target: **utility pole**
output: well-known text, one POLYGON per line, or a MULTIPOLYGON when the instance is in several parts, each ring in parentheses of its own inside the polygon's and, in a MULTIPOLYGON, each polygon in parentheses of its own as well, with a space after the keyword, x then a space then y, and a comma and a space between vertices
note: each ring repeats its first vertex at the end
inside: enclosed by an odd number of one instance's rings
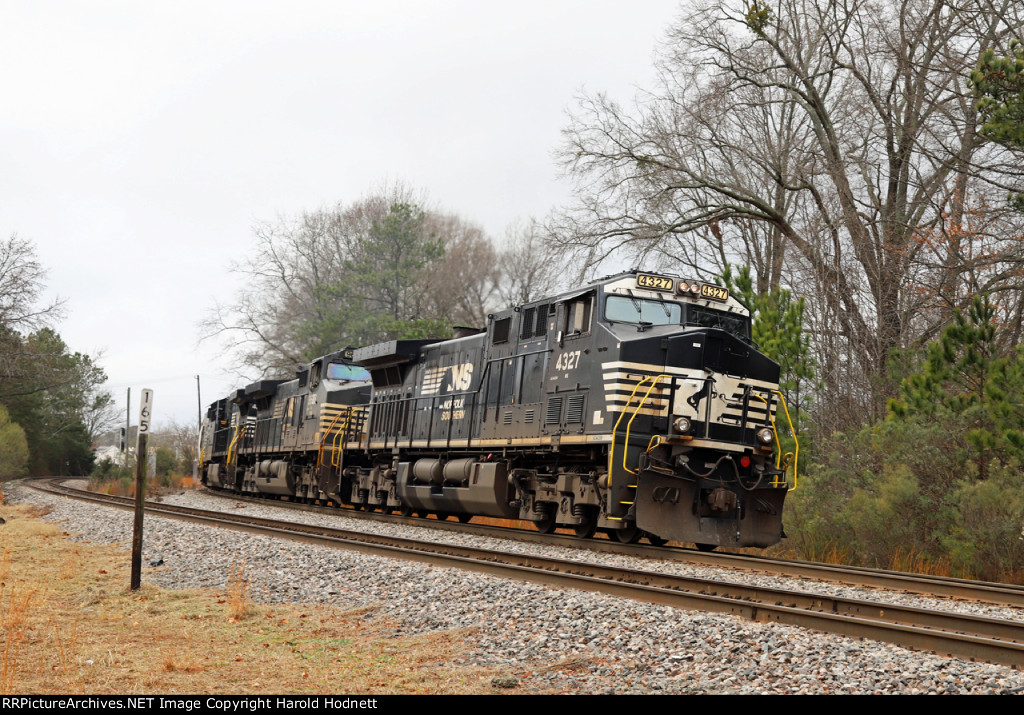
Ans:
POLYGON ((130 436, 130 418, 131 390, 130 386, 127 390, 126 422, 125 431, 125 451, 127 448, 127 441, 130 436))
POLYGON ((195 376, 197 387, 197 441, 195 454, 195 458, 193 462, 193 475, 194 484, 198 482, 202 443, 202 429, 203 425, 202 412, 202 405, 200 385, 200 374, 195 376))

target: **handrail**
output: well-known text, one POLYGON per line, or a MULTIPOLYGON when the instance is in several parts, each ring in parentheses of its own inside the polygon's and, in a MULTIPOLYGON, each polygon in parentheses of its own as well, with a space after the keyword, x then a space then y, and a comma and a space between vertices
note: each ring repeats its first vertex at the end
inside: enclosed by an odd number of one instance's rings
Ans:
MULTIPOLYGON (((769 392, 778 396, 786 416, 792 438, 794 439, 794 453, 789 453, 788 456, 792 456, 793 474, 793 486, 787 491, 792 491, 796 490, 798 482, 798 474, 797 470, 798 464, 799 444, 797 436, 790 417, 785 399, 782 393, 776 389, 769 392)), ((785 471, 790 464, 790 460, 786 459, 786 465, 785 469, 782 468, 783 455, 781 450, 781 446, 775 421, 771 411, 770 403, 763 397, 759 395, 753 395, 766 404, 766 409, 773 433, 775 436, 775 441, 778 446, 776 450, 776 468, 785 471)))
MULTIPOLYGON (((615 438, 619 425, 626 414, 637 392, 642 385, 650 380, 655 379, 655 381, 648 390, 643 399, 634 412, 627 427, 626 441, 624 447, 624 451, 628 451, 629 429, 634 418, 653 388, 662 377, 670 377, 665 375, 651 376, 649 375, 640 380, 634 388, 621 413, 612 430, 608 466, 609 478, 612 473, 614 464, 614 456, 615 438)), ((625 466, 625 453, 623 459, 623 466, 630 474, 636 474, 625 466)))
POLYGON ((237 456, 237 452, 233 455, 233 451, 239 439, 244 432, 244 421, 240 420, 235 432, 235 435, 228 447, 228 451, 226 463, 228 467, 232 462, 234 456, 237 456))
POLYGON ((771 391, 778 396, 783 407, 787 420, 791 435, 794 440, 794 450, 792 463, 793 465, 793 487, 788 491, 793 491, 797 489, 798 475, 799 444, 796 432, 793 426, 786 401, 782 393, 778 390, 771 391))
POLYGON ((343 411, 339 410, 334 419, 321 436, 320 445, 318 452, 317 467, 322 466, 323 458, 323 451, 327 436, 334 427, 334 426, 340 418, 343 411))
MULTIPOLYGON (((631 425, 654 389, 663 377, 671 380, 670 376, 664 374, 660 374, 654 378, 651 385, 634 411, 632 416, 627 424, 626 437, 624 445, 623 462, 623 468, 631 474, 638 474, 640 470, 630 470, 626 464, 626 460, 628 453, 628 445, 630 437, 631 425)), ((614 432, 613 434, 613 444, 614 442, 614 432)))
POLYGON ((332 456, 331 465, 337 468, 341 466, 341 453, 347 443, 347 435, 350 421, 353 421, 357 407, 353 405, 347 408, 345 421, 341 428, 335 436, 332 442, 332 456), (338 442, 340 438, 342 441, 342 449, 338 450, 338 442))

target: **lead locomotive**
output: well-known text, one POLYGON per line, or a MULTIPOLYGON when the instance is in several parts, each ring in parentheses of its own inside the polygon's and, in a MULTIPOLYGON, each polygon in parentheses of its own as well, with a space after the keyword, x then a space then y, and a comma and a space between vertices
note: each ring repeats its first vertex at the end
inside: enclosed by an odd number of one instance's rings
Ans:
POLYGON ((583 537, 602 529, 625 543, 646 535, 654 544, 674 539, 703 546, 768 546, 780 540, 789 456, 780 456, 774 417, 779 401, 779 366, 757 350, 750 337, 750 312, 721 286, 658 275, 630 272, 598 281, 580 290, 495 313, 484 330, 459 329, 452 340, 399 340, 326 355, 298 371, 294 380, 261 380, 209 406, 202 437, 202 481, 217 488, 382 509, 470 517, 478 515, 533 521, 541 532, 567 526, 583 537))

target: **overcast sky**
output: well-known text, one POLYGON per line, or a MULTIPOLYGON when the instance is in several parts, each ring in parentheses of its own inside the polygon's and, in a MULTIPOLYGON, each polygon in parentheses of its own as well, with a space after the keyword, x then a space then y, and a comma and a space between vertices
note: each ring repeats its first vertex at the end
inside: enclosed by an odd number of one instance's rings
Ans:
POLYGON ((224 268, 251 247, 253 224, 360 198, 385 181, 401 181, 427 193, 435 207, 479 223, 496 239, 516 218, 542 217, 568 197, 552 156, 579 91, 604 91, 625 102, 653 82, 653 51, 679 10, 679 0, 521 0, 508 7, 479 0, 452 1, 130 2, 0 0, 0 234, 30 239, 48 272, 48 293, 67 299, 68 315, 57 327, 72 350, 101 355, 111 390, 123 406, 125 389, 131 386, 135 424, 140 388, 153 388, 155 421, 193 420, 197 413, 195 375, 200 375, 204 406, 237 385, 215 343, 198 343, 198 324, 216 301, 229 302, 234 281, 224 268))

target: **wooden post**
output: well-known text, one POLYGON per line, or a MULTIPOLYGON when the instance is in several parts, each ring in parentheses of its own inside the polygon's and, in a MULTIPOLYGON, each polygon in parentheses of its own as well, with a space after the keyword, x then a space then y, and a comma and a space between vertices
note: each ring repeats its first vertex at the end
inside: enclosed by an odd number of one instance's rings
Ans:
POLYGON ((135 503, 131 568, 131 590, 138 590, 141 585, 141 564, 143 537, 143 519, 144 511, 147 444, 151 418, 153 396, 150 388, 142 391, 136 452, 135 503))
POLYGON ((130 386, 127 390, 126 422, 125 429, 125 439, 123 452, 127 452, 127 440, 130 439, 130 421, 131 399, 131 390, 130 386))

